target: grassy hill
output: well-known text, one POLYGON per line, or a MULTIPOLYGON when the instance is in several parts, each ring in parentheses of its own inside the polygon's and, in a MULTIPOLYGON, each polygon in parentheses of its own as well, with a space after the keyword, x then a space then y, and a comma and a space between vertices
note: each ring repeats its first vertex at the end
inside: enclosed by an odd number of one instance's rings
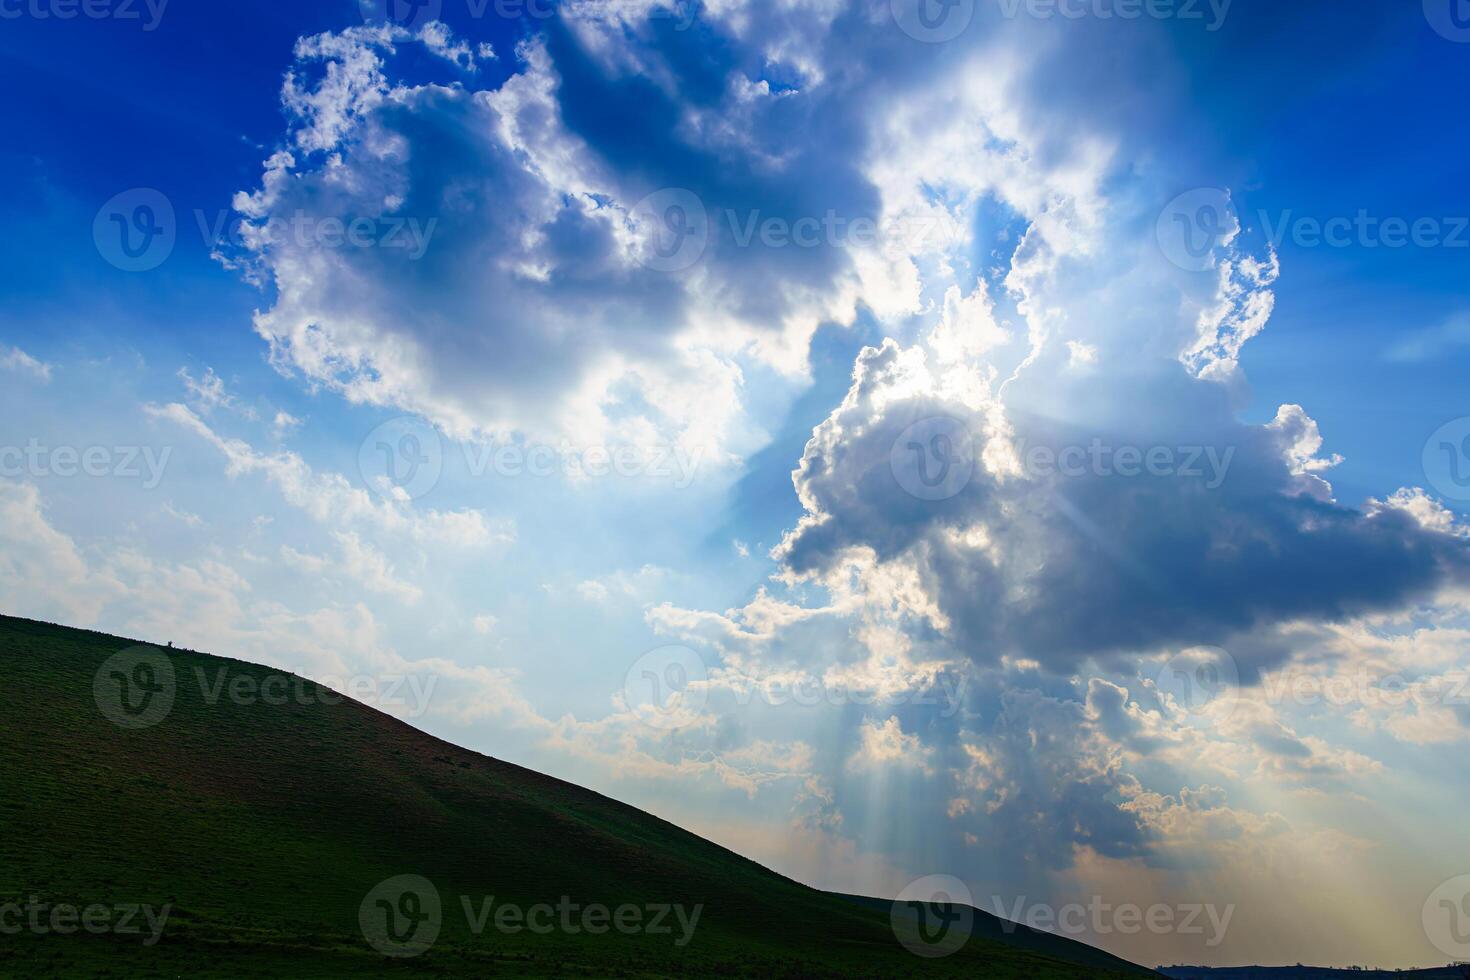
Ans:
POLYGON ((164 662, 115 659, 132 641, 0 616, 0 976, 366 976, 370 975, 672 977, 975 976, 1039 980, 1147 975, 1146 971, 1055 936, 1018 945, 980 931, 956 954, 932 960, 915 956, 898 943, 882 902, 866 905, 812 890, 646 813, 570 784, 445 743, 366 706, 271 669, 185 651, 167 650, 164 662), (222 677, 246 696, 207 697, 222 677), (267 704, 250 691, 276 694, 267 704))

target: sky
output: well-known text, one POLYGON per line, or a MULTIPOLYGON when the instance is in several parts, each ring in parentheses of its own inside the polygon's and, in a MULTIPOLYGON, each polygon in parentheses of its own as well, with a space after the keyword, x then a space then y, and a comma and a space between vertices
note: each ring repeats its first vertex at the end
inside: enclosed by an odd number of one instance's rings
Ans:
POLYGON ((0 611, 274 665, 332 684, 443 738, 627 800, 814 886, 888 896, 946 881, 985 910, 1039 923, 1146 964, 1322 963, 1414 967, 1470 958, 1470 854, 1463 755, 1470 740, 1470 287, 1464 92, 1470 87, 1470 15, 1461 0, 1351 5, 1210 0, 470 0, 262 3, 0 1, 0 76, 11 93, 0 157, 0 611))

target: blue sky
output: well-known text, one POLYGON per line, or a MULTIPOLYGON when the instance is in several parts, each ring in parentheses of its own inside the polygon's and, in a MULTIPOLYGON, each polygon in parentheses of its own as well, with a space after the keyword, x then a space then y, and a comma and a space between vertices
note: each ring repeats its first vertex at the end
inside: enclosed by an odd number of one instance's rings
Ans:
POLYGON ((369 2, 137 5, 66 19, 44 0, 4 8, 0 70, 13 98, 1 150, 0 333, 0 609, 270 663, 339 684, 447 739, 594 786, 820 886, 893 895, 923 875, 955 875, 986 909, 1088 902, 1229 906, 1228 930, 1087 928, 1080 937, 1142 962, 1428 965, 1470 955, 1432 915, 1440 885, 1470 871, 1463 831, 1466 639, 1470 225, 1460 118, 1470 53, 1447 0, 1381 6, 1010 0, 513 6, 445 0, 390 24, 369 2), (392 679, 408 676, 427 694, 405 704, 392 679))

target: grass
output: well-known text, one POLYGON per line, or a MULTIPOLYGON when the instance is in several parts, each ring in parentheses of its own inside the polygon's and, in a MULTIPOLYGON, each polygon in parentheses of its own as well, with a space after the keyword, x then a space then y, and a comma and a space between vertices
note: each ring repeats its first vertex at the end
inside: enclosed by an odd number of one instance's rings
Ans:
POLYGON ((161 938, 112 932, 57 934, 0 914, 0 974, 11 976, 215 976, 788 977, 869 977, 1104 978, 1147 973, 1089 948, 1051 937, 1026 947, 981 930, 956 954, 938 959, 917 958, 897 943, 882 903, 861 903, 812 890, 657 818, 584 789, 435 739, 371 708, 291 677, 309 697, 268 704, 253 699, 205 698, 195 671, 266 681, 280 672, 188 651, 167 650, 176 678, 173 707, 157 725, 135 731, 114 725, 99 708, 93 682, 105 660, 135 641, 0 616, 0 903, 88 906, 169 908, 161 938), (476 908, 492 895, 496 906, 550 904, 703 908, 687 945, 673 916, 671 934, 474 930, 460 897, 476 908), (411 958, 385 957, 365 939, 358 914, 370 892, 386 879, 410 873, 427 879, 442 900, 442 921, 433 946, 411 958))

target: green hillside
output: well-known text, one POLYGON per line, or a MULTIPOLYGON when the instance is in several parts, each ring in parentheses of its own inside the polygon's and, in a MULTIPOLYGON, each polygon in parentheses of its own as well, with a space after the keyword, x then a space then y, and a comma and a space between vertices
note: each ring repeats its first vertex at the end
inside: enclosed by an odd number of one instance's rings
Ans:
POLYGON ((1100 978, 1147 972, 1053 936, 1044 953, 978 934, 954 955, 932 960, 914 956, 896 941, 887 911, 809 889, 663 821, 584 789, 439 741, 375 710, 268 668, 172 649, 162 663, 113 658, 135 642, 0 616, 0 974, 7 976, 326 976, 369 975, 662 977, 666 976, 1100 978), (196 670, 215 685, 220 672, 248 696, 208 698, 196 670), (300 689, 309 696, 261 700, 247 694, 300 689))

